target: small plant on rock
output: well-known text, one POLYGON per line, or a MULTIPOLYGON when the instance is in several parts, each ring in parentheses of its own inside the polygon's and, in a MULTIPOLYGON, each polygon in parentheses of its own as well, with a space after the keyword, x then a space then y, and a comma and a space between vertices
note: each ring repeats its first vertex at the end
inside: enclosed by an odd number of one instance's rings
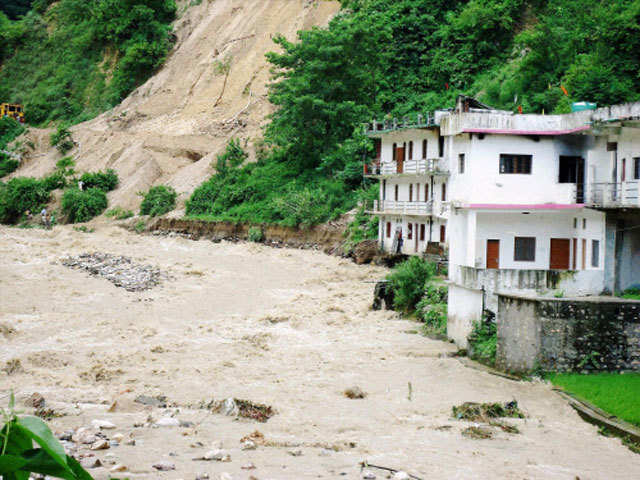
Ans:
POLYGON ((65 154, 74 148, 75 145, 72 138, 71 133, 64 125, 59 125, 55 133, 51 134, 50 141, 51 146, 56 147, 61 154, 65 154))
POLYGON ((258 243, 262 242, 264 239, 264 235, 262 229, 259 227, 250 227, 248 233, 248 237, 249 241, 253 242, 258 243))

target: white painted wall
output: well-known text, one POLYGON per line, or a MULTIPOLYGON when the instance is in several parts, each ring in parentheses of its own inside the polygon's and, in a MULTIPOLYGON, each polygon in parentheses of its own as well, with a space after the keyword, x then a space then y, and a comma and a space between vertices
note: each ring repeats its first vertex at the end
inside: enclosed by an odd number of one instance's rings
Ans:
POLYGON ((396 143, 399 147, 406 143, 405 156, 405 160, 412 160, 408 155, 408 146, 410 141, 414 141, 413 152, 413 159, 419 159, 423 158, 422 151, 422 143, 425 138, 427 141, 427 158, 439 158, 438 143, 438 129, 407 129, 384 134, 381 139, 381 163, 389 163, 395 160, 393 154, 393 144, 396 143))
POLYGON ((558 182, 559 172, 559 156, 564 155, 583 155, 582 144, 584 140, 580 136, 566 137, 540 137, 537 142, 529 137, 506 135, 486 135, 482 141, 478 135, 461 134, 455 137, 449 159, 451 171, 450 184, 452 201, 462 203, 532 204, 541 203, 557 203, 564 204, 575 203, 575 198, 572 194, 576 187, 572 184, 562 184, 558 182), (500 154, 519 154, 532 155, 532 167, 531 174, 500 174, 500 154), (463 174, 459 173, 458 158, 460 153, 465 153, 465 170, 463 174))
POLYGON ((398 227, 402 229, 403 245, 401 253, 409 255, 420 254, 424 253, 429 242, 439 242, 440 238, 440 230, 441 226, 445 226, 446 232, 446 220, 442 219, 431 219, 431 224, 428 217, 398 216, 381 216, 381 222, 379 226, 379 236, 383 241, 382 243, 384 251, 391 252, 395 233, 398 227), (425 225, 425 236, 424 240, 420 240, 420 225, 425 225), (387 238, 387 222, 391 223, 391 235, 387 238), (412 224, 412 238, 408 239, 409 233, 409 224, 412 224), (416 237, 417 239, 417 249, 416 246, 416 237))
POLYGON ((604 270, 604 213, 588 209, 577 210, 554 212, 533 212, 528 213, 499 211, 492 212, 482 211, 477 213, 477 230, 474 247, 473 264, 466 263, 462 264, 482 269, 486 267, 486 248, 487 240, 492 239, 500 240, 500 269, 549 270, 550 256, 550 242, 551 238, 568 239, 578 239, 577 269, 582 271, 582 240, 586 239, 585 270, 604 270), (536 256, 534 262, 514 261, 514 237, 536 237, 536 256), (592 240, 599 240, 599 267, 593 267, 591 263, 592 240), (574 219, 578 227, 574 229, 574 219), (586 228, 582 225, 586 219, 586 228))
POLYGON ((474 321, 480 321, 483 311, 483 292, 479 290, 471 289, 451 283, 448 290, 448 309, 447 336, 454 341, 459 348, 467 348, 468 344, 467 339, 472 330, 474 321))

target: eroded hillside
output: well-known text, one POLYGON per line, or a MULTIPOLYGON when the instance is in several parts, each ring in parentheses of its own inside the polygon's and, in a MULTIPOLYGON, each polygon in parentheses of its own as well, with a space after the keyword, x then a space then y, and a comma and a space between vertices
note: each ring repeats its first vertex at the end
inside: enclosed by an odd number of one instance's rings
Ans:
MULTIPOLYGON (((205 0, 199 5, 181 8, 182 14, 175 24, 176 44, 164 67, 118 106, 94 119, 71 128, 76 147, 70 154, 75 158, 77 171, 92 171, 108 168, 116 169, 120 177, 120 187, 109 194, 109 205, 137 209, 141 200, 136 193, 156 184, 172 185, 179 193, 181 204, 191 191, 211 174, 210 163, 232 137, 241 138, 253 154, 255 139, 260 137, 262 127, 273 108, 267 98, 267 86, 270 80, 269 66, 264 54, 275 49, 272 37, 279 33, 292 40, 298 30, 326 24, 339 8, 339 2, 299 0, 205 0), (224 64, 231 67, 225 84, 224 64)), ((33 142, 34 150, 30 151, 14 176, 42 176, 53 171, 61 155, 49 145, 50 130, 30 129, 24 140, 33 142)))

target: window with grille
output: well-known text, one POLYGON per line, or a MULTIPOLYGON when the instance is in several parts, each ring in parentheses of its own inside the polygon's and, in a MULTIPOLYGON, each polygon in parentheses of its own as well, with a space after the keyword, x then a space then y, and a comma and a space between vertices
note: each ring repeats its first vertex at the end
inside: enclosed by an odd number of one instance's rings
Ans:
POLYGON ((460 174, 464 174, 465 170, 465 154, 459 154, 458 173, 460 174))
POLYGON ((514 248, 514 261, 522 261, 535 262, 536 237, 515 237, 514 248))
POLYGON ((633 160, 634 175, 634 179, 636 180, 640 179, 640 157, 635 157, 633 160))
POLYGON ((532 155, 501 154, 500 157, 500 174, 531 174, 532 164, 532 155))

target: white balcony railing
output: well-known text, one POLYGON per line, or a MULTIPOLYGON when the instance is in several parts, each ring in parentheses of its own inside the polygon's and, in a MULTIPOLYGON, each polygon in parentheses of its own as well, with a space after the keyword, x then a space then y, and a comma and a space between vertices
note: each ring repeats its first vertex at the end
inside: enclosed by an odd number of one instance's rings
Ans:
POLYGON ((639 181, 629 181, 613 183, 594 183, 590 184, 587 198, 587 202, 591 205, 605 207, 640 207, 639 185, 639 181))
POLYGON ((387 200, 380 201, 375 200, 373 202, 373 207, 372 211, 375 213, 400 214, 405 215, 431 215, 433 210, 433 201, 425 202, 393 201, 387 200))
POLYGON ((373 213, 396 215, 424 215, 431 216, 446 217, 450 210, 450 206, 449 202, 435 202, 432 200, 427 202, 407 201, 374 200, 372 204, 367 205, 367 210, 373 213))
POLYGON ((408 175, 444 175, 448 174, 448 169, 444 159, 436 158, 431 159, 421 159, 409 160, 402 162, 400 169, 396 161, 380 163, 375 169, 369 168, 365 169, 365 172, 371 171, 375 175, 399 175, 403 174, 408 175))

